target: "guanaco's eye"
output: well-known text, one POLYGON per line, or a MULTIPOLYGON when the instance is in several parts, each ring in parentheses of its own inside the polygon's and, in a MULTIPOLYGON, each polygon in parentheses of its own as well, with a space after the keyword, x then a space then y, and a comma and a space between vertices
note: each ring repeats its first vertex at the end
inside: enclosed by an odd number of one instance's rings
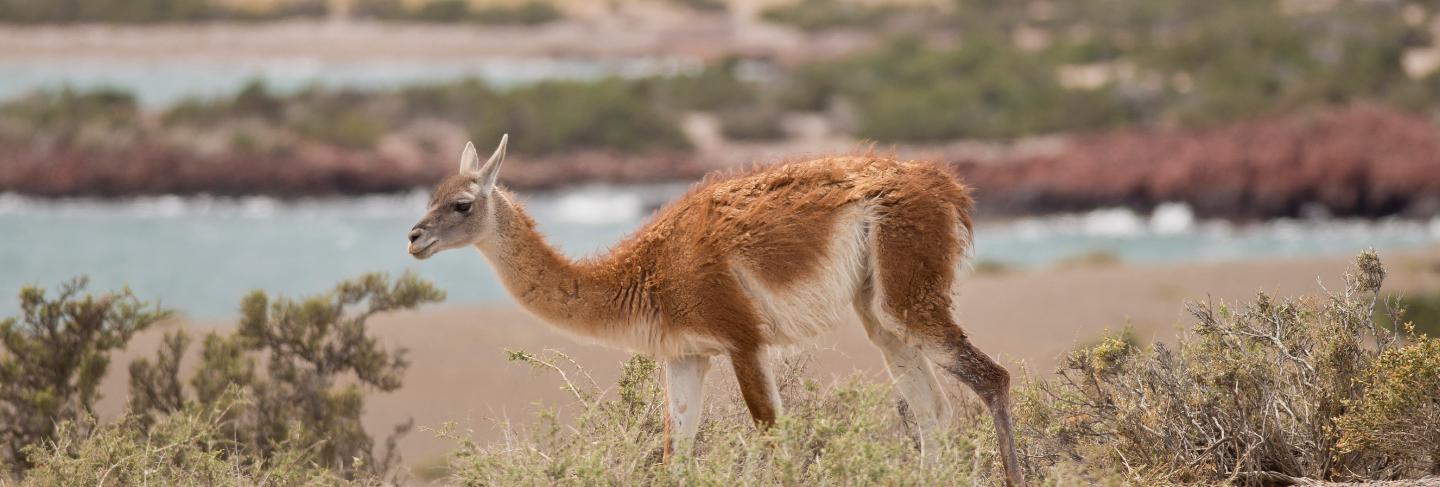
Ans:
POLYGON ((470 211, 473 202, 467 201, 462 201, 454 204, 454 211, 462 213, 466 213, 470 211))

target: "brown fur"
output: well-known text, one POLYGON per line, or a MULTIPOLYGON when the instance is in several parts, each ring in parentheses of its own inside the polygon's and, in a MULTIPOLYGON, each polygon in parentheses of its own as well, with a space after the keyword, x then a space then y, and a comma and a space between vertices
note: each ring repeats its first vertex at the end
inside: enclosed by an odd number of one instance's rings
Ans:
MULTIPOLYGON (((864 289, 856 291, 855 306, 875 338, 897 341, 916 348, 926 359, 970 385, 994 411, 1009 484, 1023 483, 1013 451, 1008 414, 1008 372, 973 346, 951 316, 951 290, 957 268, 970 246, 972 200, 967 189, 937 164, 866 154, 792 162, 710 177, 656 215, 647 225, 603 255, 572 262, 547 244, 531 220, 506 192, 495 190, 492 197, 477 196, 475 206, 493 215, 480 230, 468 229, 477 246, 489 257, 507 288, 522 305, 544 319, 573 332, 670 359, 672 355, 729 355, 751 416, 762 426, 773 422, 780 406, 771 402, 769 371, 761 358, 771 339, 753 293, 747 290, 736 270, 755 276, 769 291, 783 292, 819 276, 837 229, 837 218, 847 208, 863 209, 869 272, 864 289), (882 317, 894 317, 897 329, 885 330, 882 317)), ((463 199, 475 185, 475 175, 461 173, 442 182, 419 231, 438 226, 452 200, 463 199)))
MULTIPOLYGON (((526 272, 500 273, 507 286, 530 311, 588 336, 607 336, 607 327, 648 319, 659 320, 664 334, 695 334, 716 337, 737 351, 766 346, 758 334, 753 310, 729 270, 730 259, 738 259, 769 284, 782 287, 815 272, 823 244, 832 230, 836 208, 863 200, 870 200, 884 212, 877 237, 881 246, 896 248, 897 253, 922 259, 900 258, 892 266, 881 256, 888 296, 897 297, 890 307, 897 312, 924 309, 928 316, 938 316, 950 310, 949 283, 965 243, 953 238, 957 222, 970 232, 968 191, 935 164, 863 157, 846 157, 814 160, 767 167, 706 180, 656 215, 651 222, 605 255, 571 262, 545 242, 532 221, 508 195, 498 199, 496 230, 509 245, 499 253, 504 264, 526 272), (712 322, 717 314, 724 315, 719 326, 712 322), (925 269, 942 270, 927 275, 925 269)), ((459 174, 442 182, 436 194, 457 190, 469 183, 459 174)))
MULTIPOLYGON (((930 314, 949 313, 949 280, 966 244, 952 238, 957 220, 969 233, 971 200, 967 190, 935 164, 855 157, 797 162, 713 178, 702 183, 655 216, 650 223, 603 256, 574 262, 573 269, 599 283, 621 283, 618 294, 609 299, 575 300, 555 295, 520 300, 541 309, 585 307, 589 316, 610 316, 618 310, 632 319, 664 317, 674 325, 682 325, 685 318, 709 307, 742 312, 749 308, 728 270, 730 258, 742 261, 768 283, 781 287, 815 272, 825 240, 831 233, 837 207, 869 199, 885 212, 879 234, 880 244, 907 256, 889 265, 881 255, 888 295, 898 297, 892 306, 894 310, 926 308, 930 314), (942 273, 924 274, 925 269, 945 269, 942 273)), ((534 233, 532 221, 521 213, 514 232, 525 240, 526 260, 537 263, 560 257, 534 233)), ((713 331, 745 344, 762 345, 747 324, 737 321, 735 330, 713 331)))

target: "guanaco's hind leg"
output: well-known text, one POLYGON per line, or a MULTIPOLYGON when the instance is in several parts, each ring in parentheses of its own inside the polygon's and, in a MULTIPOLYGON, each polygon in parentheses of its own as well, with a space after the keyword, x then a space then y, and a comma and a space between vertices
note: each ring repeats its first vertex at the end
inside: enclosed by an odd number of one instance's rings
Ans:
POLYGON ((970 343, 958 326, 947 322, 943 324, 927 326, 941 329, 938 337, 927 337, 921 349, 935 364, 954 375, 969 386, 982 400, 990 411, 996 433, 999 451, 1003 462, 1008 485, 1017 486, 1024 485, 1014 445, 1009 396, 1010 377, 1007 370, 970 343))
POLYGON ((885 325, 875 314, 868 295, 855 301, 855 306, 870 340, 881 350, 891 378, 897 391, 904 400, 915 419, 919 433, 921 454, 932 461, 938 453, 938 441, 949 424, 951 409, 932 371, 931 365, 919 348, 906 344, 900 336, 891 331, 897 324, 885 325))
POLYGON ((1008 371, 972 345, 951 316, 951 288, 954 282, 955 270, 967 247, 968 229, 962 227, 957 208, 946 205, 910 204, 914 201, 895 200, 877 224, 872 242, 872 286, 882 326, 896 322, 901 326, 888 327, 908 344, 917 348, 935 365, 957 377, 979 395, 991 412, 1007 482, 1011 487, 1024 485, 1014 445, 1010 412, 1008 371))
MULTIPOLYGON (((914 346, 902 345, 917 350, 941 369, 952 374, 966 384, 980 397, 991 413, 997 439, 997 446, 1004 466, 1007 486, 1025 486, 1014 445, 1009 396, 1009 374, 1007 370, 971 344, 958 325, 947 317, 930 320, 921 315, 912 315, 899 321, 903 323, 905 339, 914 346)), ((917 420, 919 415, 915 401, 909 401, 913 411, 917 409, 917 420)), ((891 317, 897 318, 905 315, 895 312, 891 317)))

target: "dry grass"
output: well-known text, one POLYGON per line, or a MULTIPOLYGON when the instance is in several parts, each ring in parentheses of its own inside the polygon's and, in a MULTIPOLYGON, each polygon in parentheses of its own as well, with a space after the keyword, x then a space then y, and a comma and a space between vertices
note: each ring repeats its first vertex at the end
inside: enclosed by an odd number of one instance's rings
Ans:
MULTIPOLYGON (((1440 473, 1440 398, 1440 341, 1407 330, 1391 331, 1374 325, 1376 313, 1400 313, 1378 297, 1384 273, 1374 253, 1360 255, 1343 288, 1316 298, 1277 299, 1261 294, 1252 302, 1235 304, 1190 303, 1193 325, 1173 348, 1114 336, 1071 353, 1055 376, 1030 379, 1016 390, 1016 420, 1023 460, 1030 480, 1045 485, 1139 484, 1147 485, 1272 484, 1417 478, 1440 473)), ((781 387, 788 413, 770 431, 756 431, 724 372, 718 390, 711 391, 695 457, 668 465, 660 463, 663 397, 654 363, 639 356, 631 360, 618 386, 604 390, 564 356, 554 352, 541 356, 518 352, 512 358, 558 374, 575 399, 573 414, 545 413, 535 423, 509 428, 505 442, 477 445, 452 427, 440 433, 459 442, 450 465, 450 482, 468 485, 552 484, 569 485, 812 484, 877 485, 999 484, 992 430, 980 405, 963 392, 960 411, 935 463, 922 463, 888 385, 857 376, 826 386, 805 378, 792 360, 781 387)))
POLYGON ((664 397, 656 363, 639 355, 629 361, 618 384, 606 390, 589 381, 583 369, 558 352, 549 351, 539 356, 516 351, 511 357, 558 376, 564 387, 574 393, 573 416, 552 410, 528 425, 510 425, 506 441, 489 445, 476 444, 453 426, 438 433, 456 440, 459 446, 451 458, 449 483, 468 485, 877 485, 995 484, 999 481, 988 418, 978 404, 967 402, 956 421, 962 425, 945 438, 938 462, 924 465, 888 386, 858 375, 827 386, 804 377, 805 355, 786 360, 779 388, 788 413, 764 433, 753 427, 733 380, 720 370, 710 375, 719 385, 710 391, 694 456, 668 464, 661 463, 664 397))
POLYGON ((1434 420, 1440 405, 1432 391, 1440 390, 1440 360, 1431 358, 1440 341, 1405 329, 1396 332, 1376 325, 1375 313, 1391 313, 1397 322, 1401 311, 1379 298, 1384 271, 1373 251, 1360 254, 1342 289, 1317 297, 1278 299, 1260 293, 1253 302, 1237 304, 1189 303, 1194 324, 1173 349, 1160 344, 1144 347, 1113 338, 1070 354, 1055 379, 1036 380, 1024 391, 1020 423, 1034 464, 1044 465, 1069 460, 1117 466, 1128 478, 1149 483, 1230 482, 1248 484, 1306 478, 1345 481, 1409 478, 1440 473, 1440 456, 1433 444, 1440 427, 1434 420))
MULTIPOLYGON (((1378 313, 1403 322, 1395 303, 1380 299, 1384 273, 1374 253, 1363 253, 1342 287, 1315 297, 1284 299, 1261 295, 1248 303, 1191 303, 1192 325, 1173 346, 1143 345, 1119 335, 1071 352, 1056 374, 1026 379, 1015 392, 1017 436, 1027 477, 1036 485, 1279 485, 1410 479, 1410 485, 1435 484, 1440 460, 1440 341, 1402 326, 1398 332, 1375 324, 1378 313)), ((563 354, 511 352, 510 359, 548 374, 574 399, 569 405, 508 426, 505 440, 483 445, 452 424, 436 433, 457 443, 439 483, 473 485, 991 485, 1000 483, 993 433, 984 409, 965 392, 936 462, 922 462, 904 412, 887 383, 859 375, 824 385, 804 375, 804 355, 786 361, 780 387, 788 413, 766 432, 753 427, 723 366, 715 374, 694 456, 662 464, 663 398, 657 364, 643 357, 632 357, 616 385, 603 387, 563 354)), ((162 418, 144 434, 133 416, 31 448, 25 485, 69 483, 124 485, 136 483, 242 485, 374 483, 375 478, 342 479, 308 440, 282 441, 266 460, 227 454, 225 409, 247 398, 240 390, 233 397, 208 406, 194 404, 162 418)))

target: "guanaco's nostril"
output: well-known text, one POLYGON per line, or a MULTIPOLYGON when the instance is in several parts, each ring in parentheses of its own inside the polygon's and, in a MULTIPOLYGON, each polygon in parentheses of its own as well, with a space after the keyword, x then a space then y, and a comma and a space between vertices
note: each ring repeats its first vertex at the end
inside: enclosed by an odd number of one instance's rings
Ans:
POLYGON ((419 239, 423 232, 420 228, 415 228, 410 231, 409 236, 409 241, 412 243, 419 239))

